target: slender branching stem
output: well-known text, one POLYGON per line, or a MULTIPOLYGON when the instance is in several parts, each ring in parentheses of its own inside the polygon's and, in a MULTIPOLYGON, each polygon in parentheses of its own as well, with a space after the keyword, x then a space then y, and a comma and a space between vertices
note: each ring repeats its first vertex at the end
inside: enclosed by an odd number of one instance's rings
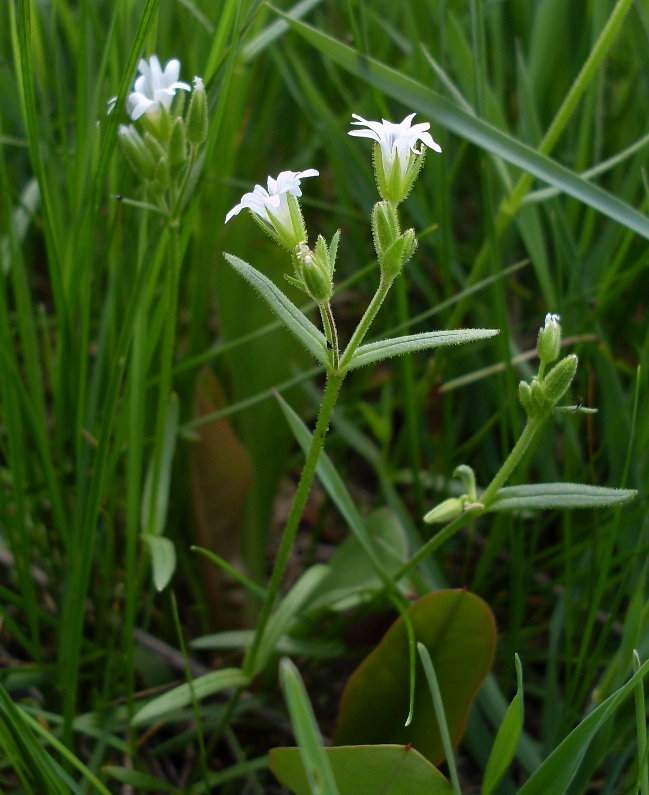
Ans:
POLYGON ((382 304, 392 284, 392 280, 385 280, 381 275, 381 280, 378 288, 349 342, 341 358, 339 367, 341 372, 344 372, 349 365, 355 352, 361 344, 382 304))
POLYGON ((247 675, 254 675, 257 662, 257 657, 265 630, 281 586, 302 515, 315 474, 317 465, 324 443, 335 404, 342 384, 343 376, 331 372, 327 378, 327 382, 318 418, 289 516, 282 538, 262 609, 257 624, 254 641, 245 658, 243 669, 247 675))

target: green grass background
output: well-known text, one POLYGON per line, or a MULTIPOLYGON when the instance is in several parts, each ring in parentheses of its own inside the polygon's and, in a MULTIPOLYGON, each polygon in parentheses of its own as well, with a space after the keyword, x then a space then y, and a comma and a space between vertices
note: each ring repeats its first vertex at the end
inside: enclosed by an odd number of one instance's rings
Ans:
MULTIPOLYGON (((222 383, 233 428, 249 454, 254 478, 240 532, 249 573, 263 581, 272 513, 280 490, 299 467, 300 456, 269 388, 293 384, 283 395, 311 423, 317 407, 311 361, 221 257, 224 249, 250 262, 286 289, 283 258, 243 214, 223 227, 225 214, 252 185, 284 170, 320 169, 320 178, 305 181, 303 207, 312 239, 342 229, 334 304, 342 338, 348 338, 377 283, 368 214, 376 197, 369 144, 347 136, 352 113, 397 121, 415 110, 444 149, 430 154, 402 214, 420 235, 420 246, 371 330, 378 336, 398 327, 420 331, 459 326, 500 328, 498 339, 357 371, 346 383, 327 448, 364 512, 391 503, 415 537, 426 537, 420 516, 444 497, 455 465, 469 463, 483 484, 491 479, 524 424, 516 384, 533 373, 533 363, 512 364, 512 357, 532 348, 546 312, 557 312, 581 364, 568 402, 599 408, 596 416, 560 415, 518 474, 518 482, 564 480, 639 489, 639 499, 622 510, 489 518, 450 542, 434 563, 452 585, 465 585, 489 601, 499 620, 499 645, 491 696, 480 698, 469 727, 468 753, 479 770, 499 719, 495 705, 515 692, 514 651, 525 664, 530 736, 541 759, 579 722, 599 681, 609 693, 629 674, 631 648, 648 653, 645 574, 649 427, 647 380, 649 271, 646 167, 649 138, 649 8, 645 2, 597 0, 307 1, 291 11, 311 27, 290 28, 268 3, 250 2, 9 0, 0 11, 0 542, 0 641, 7 655, 3 686, 97 774, 107 764, 157 775, 126 726, 137 691, 170 677, 134 644, 135 626, 175 647, 179 644, 168 594, 156 595, 139 535, 142 492, 152 450, 163 330, 166 238, 159 217, 115 198, 147 199, 115 144, 120 112, 106 117, 106 100, 129 91, 141 55, 181 59, 181 79, 204 76, 210 103, 210 129, 203 171, 182 223, 183 257, 173 374, 181 418, 166 528, 180 555, 173 588, 182 598, 187 635, 201 634, 211 611, 196 556, 188 551, 195 538, 188 459, 192 442, 194 389, 201 366, 209 365, 222 383)), ((583 785, 599 770, 603 792, 626 792, 635 776, 635 724, 631 713, 622 715, 584 762, 583 785)), ((8 752, 0 783, 10 789, 17 778, 8 752)), ((314 524, 318 526, 343 522, 325 504, 314 524)), ((215 766, 207 710, 205 769, 215 766)), ((243 776, 251 756, 231 735, 243 776)), ((73 781, 82 781, 59 750, 54 755, 73 781)))

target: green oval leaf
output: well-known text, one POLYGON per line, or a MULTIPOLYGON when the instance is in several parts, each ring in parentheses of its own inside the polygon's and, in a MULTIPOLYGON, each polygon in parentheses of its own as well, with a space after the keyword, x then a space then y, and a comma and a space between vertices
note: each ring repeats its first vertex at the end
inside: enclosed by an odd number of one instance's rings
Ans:
POLYGON ((637 496, 637 491, 570 483, 545 483, 500 488, 486 511, 498 511, 581 508, 594 508, 620 504, 637 496))
MULTIPOLYGON (((452 795, 453 789, 443 775, 415 749, 398 745, 361 745, 357 746, 343 746, 325 749, 332 769, 340 795, 410 795, 421 793, 428 795, 452 795)), ((298 748, 275 748, 270 750, 270 768, 279 781, 298 795, 311 795, 306 776, 298 748)))
MULTIPOLYGON (((409 658, 407 634, 403 619, 399 618, 391 627, 379 645, 363 662, 351 677, 344 691, 339 720, 334 739, 336 745, 390 743, 411 744, 434 764, 443 760, 445 756, 432 700, 422 670, 418 669, 415 693, 414 717, 408 728, 404 726, 409 708, 409 658)), ((496 636, 494 617, 486 603, 478 597, 463 590, 441 590, 425 596, 410 607, 408 613, 412 622, 416 639, 426 647, 434 663, 452 744, 457 744, 464 730, 469 709, 492 663, 496 636)))

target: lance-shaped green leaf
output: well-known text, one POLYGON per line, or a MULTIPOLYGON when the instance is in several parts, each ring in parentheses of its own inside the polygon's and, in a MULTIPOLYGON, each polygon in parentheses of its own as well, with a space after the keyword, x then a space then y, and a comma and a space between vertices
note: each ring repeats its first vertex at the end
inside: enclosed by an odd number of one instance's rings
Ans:
POLYGON ((187 706, 192 702, 192 698, 200 700, 228 688, 243 687, 248 684, 249 679, 240 668, 227 668, 215 671, 194 679, 191 685, 187 682, 154 699, 141 709, 133 718, 131 724, 136 726, 155 721, 187 706))
POLYGON ((324 795, 339 795, 335 779, 317 724, 304 684, 297 669, 290 659, 284 658, 280 664, 280 679, 284 696, 288 706, 291 723, 295 736, 299 744, 301 760, 309 783, 309 790, 324 795))
POLYGON ((273 282, 257 270, 242 260, 225 252, 224 257, 241 276, 253 287, 257 290, 284 324, 305 346, 314 357, 323 365, 327 365, 329 360, 326 343, 326 339, 322 333, 284 294, 273 282))
POLYGON ((517 692, 508 708, 495 739, 483 779, 481 795, 491 795, 495 792, 497 787, 514 757, 523 728, 524 713, 523 694, 522 667, 517 654, 515 660, 517 679, 517 692))
POLYGON ((460 137, 470 141, 480 148, 522 169, 643 236, 649 240, 649 219, 633 207, 585 179, 576 173, 503 131, 482 120, 431 89, 428 85, 361 53, 302 21, 290 18, 274 7, 273 10, 310 44, 328 58, 343 68, 386 94, 395 98, 405 106, 424 115, 426 119, 441 125, 460 137))
POLYGON ((151 555, 153 578, 156 589, 160 592, 165 589, 172 577, 175 571, 177 559, 175 545, 170 539, 164 536, 159 536, 148 534, 142 534, 141 536, 144 542, 148 545, 151 555))
POLYGON ((608 721, 619 709, 625 699, 630 696, 637 685, 649 671, 649 661, 647 661, 638 670, 630 680, 595 709, 569 734, 532 775, 519 791, 518 795, 548 795, 548 793, 564 793, 578 770, 590 743, 598 729, 608 721))
POLYGON ((420 333, 377 341, 360 346, 352 358, 348 369, 353 369, 377 361, 404 354, 448 345, 452 345, 486 339, 495 336, 500 332, 496 329, 462 329, 420 333))
POLYGON ((492 503, 487 507, 488 511, 536 510, 550 509, 595 508, 620 504, 637 496, 637 491, 594 486, 582 484, 560 482, 504 487, 498 490, 492 503))

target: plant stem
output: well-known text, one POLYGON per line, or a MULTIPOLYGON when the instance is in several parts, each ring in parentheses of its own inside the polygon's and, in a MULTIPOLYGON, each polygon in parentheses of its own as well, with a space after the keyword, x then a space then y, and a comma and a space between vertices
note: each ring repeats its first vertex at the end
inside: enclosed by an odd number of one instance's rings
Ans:
POLYGON ((394 582, 398 581, 423 561, 464 526, 470 518, 474 518, 484 513, 492 502, 497 492, 511 475, 528 448, 534 436, 543 423, 544 419, 529 420, 509 455, 489 485, 479 498, 481 507, 470 508, 454 519, 420 548, 417 553, 413 556, 394 573, 394 582))
POLYGON ((339 366, 339 347, 337 329, 330 303, 328 302, 319 306, 326 337, 331 346, 332 352, 332 363, 333 371, 337 373, 339 366))
POLYGON ((256 660, 266 626, 270 617, 275 601, 282 583, 299 524, 315 474, 316 468, 328 429, 329 424, 344 376, 331 373, 327 376, 326 386, 316 425, 289 516, 282 538, 270 581, 257 625, 254 641, 246 656, 243 667, 244 673, 251 676, 255 674, 256 660))
POLYGON ((379 286, 349 342, 340 360, 340 372, 344 373, 351 361, 354 354, 366 335, 392 284, 393 280, 387 281, 381 276, 379 286))

